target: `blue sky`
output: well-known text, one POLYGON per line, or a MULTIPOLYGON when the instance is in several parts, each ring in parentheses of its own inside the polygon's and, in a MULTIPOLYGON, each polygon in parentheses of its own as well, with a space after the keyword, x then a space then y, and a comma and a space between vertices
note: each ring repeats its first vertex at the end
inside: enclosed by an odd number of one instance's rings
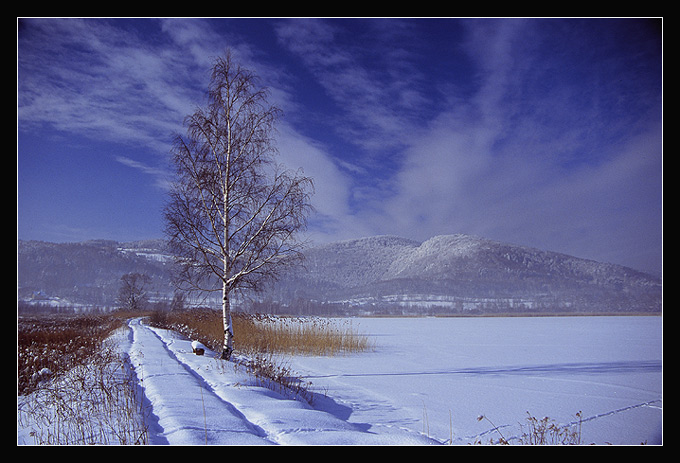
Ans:
POLYGON ((333 18, 263 19, 148 19, 21 19, 17 31, 17 238, 60 242, 102 238, 123 241, 162 237, 162 208, 170 178, 169 153, 173 133, 183 131, 182 120, 204 101, 212 59, 229 47, 242 64, 256 72, 271 92, 270 101, 283 110, 277 134, 280 161, 315 178, 315 214, 310 220, 309 237, 320 242, 390 233, 419 240, 442 234, 465 233, 660 273, 662 257, 662 35, 660 19, 337 19, 333 18))

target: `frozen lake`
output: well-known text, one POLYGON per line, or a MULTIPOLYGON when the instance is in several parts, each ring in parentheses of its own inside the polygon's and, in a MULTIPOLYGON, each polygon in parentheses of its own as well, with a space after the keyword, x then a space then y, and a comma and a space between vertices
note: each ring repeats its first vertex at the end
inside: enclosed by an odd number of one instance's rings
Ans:
POLYGON ((424 433, 440 441, 459 444, 497 440, 500 434, 514 442, 526 429, 527 412, 539 419, 547 416, 561 425, 576 421, 576 412, 582 412, 582 442, 601 444, 660 444, 662 436, 662 317, 602 317, 469 318, 364 318, 351 320, 353 327, 375 340, 374 352, 330 358, 312 357, 289 357, 290 367, 309 379, 318 398, 315 406, 369 430, 382 426, 405 428, 424 433), (495 432, 489 420, 500 428, 495 432), (480 421, 480 414, 489 418, 480 421))

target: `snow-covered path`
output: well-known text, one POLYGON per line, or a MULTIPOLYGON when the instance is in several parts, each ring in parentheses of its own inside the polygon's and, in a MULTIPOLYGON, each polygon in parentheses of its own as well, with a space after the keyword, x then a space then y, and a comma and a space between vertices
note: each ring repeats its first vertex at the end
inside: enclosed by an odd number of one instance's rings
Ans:
POLYGON ((190 445, 269 445, 273 444, 296 445, 424 445, 438 442, 423 435, 403 428, 382 426, 375 429, 363 429, 330 413, 315 409, 302 401, 288 397, 256 384, 243 369, 235 369, 233 364, 216 359, 215 353, 208 351, 202 357, 192 353, 191 342, 170 331, 148 327, 139 318, 129 321, 130 330, 128 352, 149 407, 149 431, 151 444, 190 445))

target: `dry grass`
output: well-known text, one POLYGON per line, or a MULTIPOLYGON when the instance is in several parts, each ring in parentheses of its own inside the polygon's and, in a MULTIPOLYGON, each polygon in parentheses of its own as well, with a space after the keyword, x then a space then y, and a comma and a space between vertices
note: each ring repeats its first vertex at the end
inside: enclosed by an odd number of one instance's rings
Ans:
MULTIPOLYGON (((325 356, 341 355, 366 351, 374 348, 368 337, 357 332, 349 321, 337 321, 332 319, 299 317, 277 317, 266 315, 252 315, 240 313, 233 313, 234 340, 235 352, 250 356, 266 354, 311 355, 325 356)), ((221 351, 223 337, 221 315, 220 311, 206 310, 192 310, 175 312, 158 312, 151 316, 151 324, 177 331, 192 339, 197 339, 215 351, 221 351)))
MULTIPOLYGON (((568 445, 580 445, 582 442, 581 436, 582 428, 582 413, 580 410, 576 415, 577 421, 562 425, 547 417, 539 419, 527 412, 526 427, 520 423, 523 433, 518 438, 519 445, 541 446, 568 445)), ((497 433, 499 437, 497 441, 490 439, 488 444, 493 444, 508 445, 513 438, 506 439, 499 429, 502 427, 496 426, 486 415, 479 415, 477 421, 486 420, 494 427, 490 430, 497 433)), ((482 444, 481 439, 477 439, 475 444, 482 444)))
POLYGON ((109 315, 56 315, 52 316, 19 317, 17 323, 18 385, 18 394, 23 395, 34 390, 47 373, 52 376, 58 375, 79 365, 87 364, 92 356, 97 353, 103 341, 116 329, 122 326, 123 320, 117 316, 109 315))
POLYGON ((546 417, 540 420, 527 412, 527 427, 520 438, 520 443, 524 445, 581 445, 582 413, 580 410, 576 415, 577 421, 575 425, 570 424, 564 425, 560 425, 550 418, 546 417))
POLYGON ((236 334, 239 327, 243 331, 244 347, 255 352, 278 353, 284 354, 299 355, 330 356, 361 352, 370 350, 374 347, 366 336, 358 333, 352 325, 350 320, 336 320, 324 318, 274 317, 266 315, 238 316, 239 325, 234 321, 236 334))
POLYGON ((113 331, 124 324, 120 314, 99 316, 85 315, 25 317, 18 318, 18 423, 23 428, 29 428, 33 443, 62 445, 81 444, 147 444, 148 436, 142 398, 132 369, 126 356, 120 354, 110 338, 113 331))

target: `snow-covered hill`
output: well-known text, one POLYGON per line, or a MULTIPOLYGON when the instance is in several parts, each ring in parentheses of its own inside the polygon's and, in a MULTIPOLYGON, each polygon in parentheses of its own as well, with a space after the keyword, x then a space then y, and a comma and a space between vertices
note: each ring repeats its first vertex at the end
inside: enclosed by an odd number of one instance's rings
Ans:
POLYGON ((493 241, 468 235, 445 235, 432 238, 422 243, 391 236, 374 237, 331 244, 310 249, 306 254, 305 269, 290 272, 272 291, 272 298, 287 301, 302 298, 322 301, 345 302, 375 307, 396 306, 413 308, 427 306, 456 311, 475 309, 485 311, 570 311, 661 311, 661 280, 626 267, 583 259, 558 253, 493 241))
MULTIPOLYGON (((422 243, 395 236, 379 236, 331 243, 308 248, 304 267, 289 270, 259 298, 281 303, 288 311, 298 311, 301 301, 312 301, 316 305, 332 303, 346 312, 354 310, 404 310, 416 312, 424 310, 459 312, 472 310, 484 312, 512 311, 661 312, 661 279, 625 267, 588 260, 553 252, 493 241, 478 237, 457 234, 434 237, 422 243)), ((63 244, 18 241, 18 299, 38 301, 50 299, 70 303, 113 305, 124 273, 139 272, 151 276, 152 287, 149 293, 154 300, 171 300, 173 289, 170 283, 171 257, 165 251, 162 239, 130 243, 99 241, 63 244)))
POLYGON ((67 306, 72 305, 84 305, 108 307, 114 305, 121 284, 120 279, 123 274, 136 272, 148 275, 152 279, 148 293, 153 299, 171 298, 170 267, 173 257, 164 252, 164 240, 149 240, 126 243, 104 240, 95 240, 76 243, 55 243, 19 240, 17 246, 17 270, 18 296, 19 300, 67 306))

